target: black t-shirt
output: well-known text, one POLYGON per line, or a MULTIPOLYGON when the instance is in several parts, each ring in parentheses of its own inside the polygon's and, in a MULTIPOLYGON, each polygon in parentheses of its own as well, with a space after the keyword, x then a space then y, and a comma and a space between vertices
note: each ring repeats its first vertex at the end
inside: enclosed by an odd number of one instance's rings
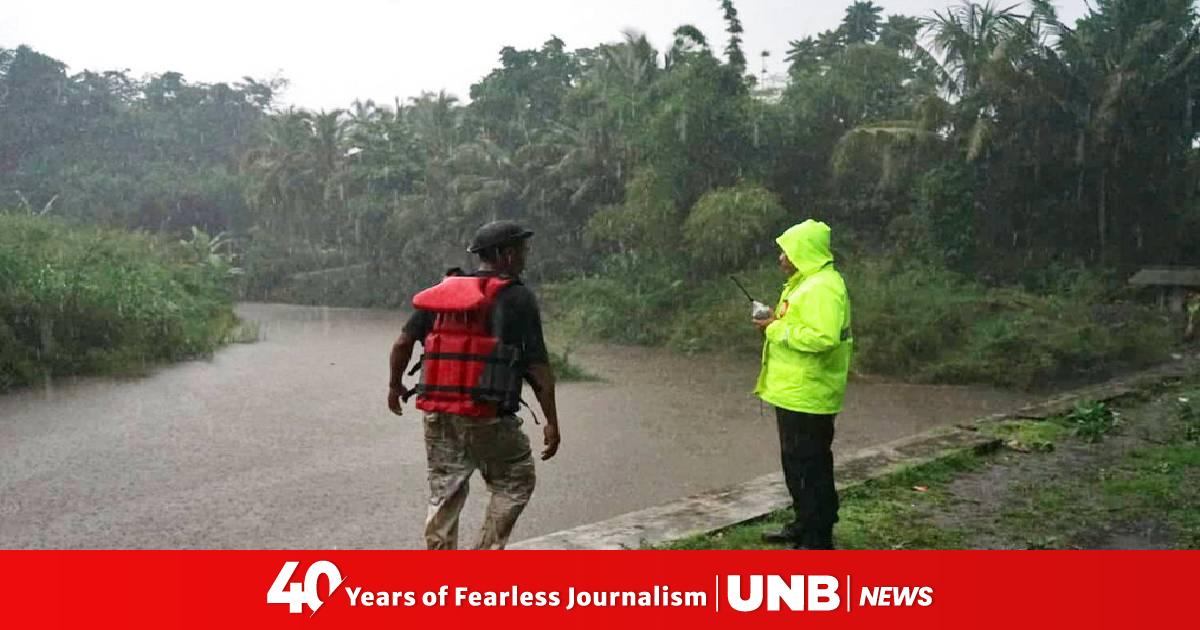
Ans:
MULTIPOLYGON (((529 365, 549 363, 548 354, 544 340, 539 307, 532 291, 517 281, 501 290, 497 296, 491 312, 491 329, 498 332, 501 343, 513 346, 521 350, 522 361, 526 369, 529 365)), ((416 309, 402 330, 409 336, 422 341, 432 329, 435 321, 435 313, 416 309)), ((485 272, 475 272, 469 276, 482 276, 485 272)))

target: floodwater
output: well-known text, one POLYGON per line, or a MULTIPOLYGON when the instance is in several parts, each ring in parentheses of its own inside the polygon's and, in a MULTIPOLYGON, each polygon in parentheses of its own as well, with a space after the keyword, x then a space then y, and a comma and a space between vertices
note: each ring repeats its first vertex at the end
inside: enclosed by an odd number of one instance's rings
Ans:
MULTIPOLYGON (((426 501, 425 462, 419 413, 408 410, 399 418, 386 411, 387 355, 404 318, 393 312, 243 303, 239 315, 262 323, 262 341, 222 349, 211 359, 167 366, 139 379, 71 379, 0 397, 0 548, 419 548, 426 501)), ((514 534, 514 541, 590 522, 749 479, 779 469, 773 413, 749 395, 758 365, 754 358, 688 357, 656 349, 597 346, 578 350, 571 359, 606 379, 599 383, 560 384, 558 395, 563 441, 558 457, 538 464, 538 487, 514 534)), ((840 453, 896 439, 932 427, 1020 406, 1024 396, 990 389, 855 382, 850 387, 846 410, 838 419, 835 450, 840 453)), ((488 493, 476 475, 461 529, 465 546, 474 539, 488 493)), ((538 450, 542 437, 525 411, 525 428, 538 450)))

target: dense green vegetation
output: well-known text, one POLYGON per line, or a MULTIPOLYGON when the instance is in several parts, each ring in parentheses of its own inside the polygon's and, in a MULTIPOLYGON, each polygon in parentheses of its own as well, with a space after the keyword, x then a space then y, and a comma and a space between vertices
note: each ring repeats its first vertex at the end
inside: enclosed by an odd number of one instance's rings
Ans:
POLYGON ((73 227, 59 220, 0 213, 0 391, 17 386, 36 384, 49 377, 82 373, 136 373, 152 362, 205 355, 227 339, 236 323, 230 304, 229 265, 220 251, 220 243, 198 232, 187 242, 169 243, 141 234, 131 234, 109 229, 73 227))
MULTIPOLYGON (((1102 280, 1090 274, 1059 274, 1061 285, 1041 294, 1015 287, 989 287, 962 274, 932 265, 850 257, 842 269, 852 290, 856 354, 853 370, 863 373, 893 375, 916 381, 955 383, 986 383, 1023 388, 1103 377, 1120 369, 1150 364, 1165 359, 1179 336, 1177 323, 1161 312, 1124 301, 1102 280)), ((727 276, 696 280, 687 267, 666 260, 633 262, 615 257, 598 274, 555 285, 547 290, 554 325, 567 335, 608 339, 630 344, 664 344, 681 351, 729 351, 750 354, 760 351, 762 338, 748 323, 749 306, 727 276)), ((777 295, 782 278, 778 269, 768 266, 738 273, 741 280, 758 299, 773 300, 777 295)))
POLYGON ((928 16, 885 15, 871 1, 855 0, 837 27, 791 43, 785 79, 751 73, 734 2, 713 2, 728 25, 721 43, 685 23, 658 49, 645 34, 627 33, 622 41, 573 50, 556 37, 535 49, 502 48, 497 67, 471 87, 468 104, 442 92, 391 104, 355 101, 347 110, 313 112, 277 107, 278 82, 192 83, 172 71, 138 80, 121 71, 68 73, 63 64, 26 47, 0 50, 0 204, 120 228, 144 228, 186 238, 191 226, 232 234, 246 298, 395 306, 450 266, 469 262, 462 248, 477 225, 494 218, 520 219, 538 229, 529 280, 545 284, 561 324, 581 334, 634 343, 669 343, 686 351, 757 346, 727 273, 741 273, 767 301, 775 297, 773 234, 806 217, 829 221, 855 299, 858 369, 932 379, 1021 385, 1162 358, 1172 328, 1116 290, 1129 271, 1148 264, 1200 264, 1200 207, 1195 203, 1200 42, 1192 0, 1102 0, 1076 25, 1062 24, 1047 0, 1004 9, 993 3, 961 2, 928 16))

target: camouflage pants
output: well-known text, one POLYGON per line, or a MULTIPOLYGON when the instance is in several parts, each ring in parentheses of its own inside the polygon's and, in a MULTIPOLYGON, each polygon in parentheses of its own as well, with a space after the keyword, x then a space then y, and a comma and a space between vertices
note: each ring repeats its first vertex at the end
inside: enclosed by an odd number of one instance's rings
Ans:
POLYGON ((469 479, 475 470, 479 470, 491 494, 477 549, 504 549, 518 517, 528 502, 535 487, 535 470, 529 441, 521 428, 522 420, 514 414, 486 420, 442 413, 425 413, 424 425, 430 497, 425 529, 425 538, 428 549, 457 549, 459 515, 469 493, 469 479))

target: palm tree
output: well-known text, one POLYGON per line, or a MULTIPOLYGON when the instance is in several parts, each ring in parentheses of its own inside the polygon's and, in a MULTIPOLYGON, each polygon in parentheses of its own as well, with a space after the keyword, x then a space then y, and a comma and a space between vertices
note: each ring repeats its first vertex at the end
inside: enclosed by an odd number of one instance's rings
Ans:
POLYGON ((243 157, 241 171, 249 176, 248 203, 262 215, 264 227, 283 231, 291 239, 301 235, 305 241, 314 242, 336 237, 344 221, 346 172, 344 168, 343 141, 344 123, 342 110, 315 113, 291 110, 267 119, 262 142, 243 157))
POLYGON ((622 90, 639 90, 651 82, 657 69, 657 52, 643 34, 628 31, 624 34, 624 42, 600 46, 599 50, 603 63, 599 78, 607 88, 615 84, 622 90))
POLYGON ((792 40, 789 44, 789 48, 784 59, 789 63, 789 74, 794 77, 813 69, 817 68, 820 57, 817 52, 817 41, 810 36, 800 40, 792 40))
POLYGON ((1080 171, 1077 201, 1082 204, 1089 195, 1085 181, 1094 185, 1096 240, 1100 256, 1110 255, 1112 233, 1119 234, 1124 252, 1117 251, 1123 261, 1145 255, 1142 243, 1145 232, 1164 231, 1172 186, 1168 180, 1172 163, 1186 160, 1192 152, 1195 133, 1194 82, 1200 69, 1200 39, 1191 2, 1184 0, 1139 3, 1120 0, 1101 0, 1076 32, 1054 21, 1065 75, 1074 79, 1071 109, 1078 122, 1076 165, 1080 171))
POLYGON ((458 140, 462 118, 461 109, 458 105, 458 98, 442 90, 436 93, 424 92, 418 97, 410 99, 407 115, 412 123, 417 139, 424 145, 432 160, 445 159, 458 140))
POLYGON ((877 6, 870 0, 856 0, 851 6, 847 7, 843 21, 840 28, 845 38, 845 42, 850 45, 874 42, 879 33, 882 11, 882 7, 877 6))
POLYGON ((845 49, 845 40, 844 35, 840 29, 823 31, 815 37, 809 36, 804 39, 791 41, 785 58, 789 63, 789 74, 794 78, 813 72, 824 74, 828 68, 830 59, 845 49))
POLYGON ((598 203, 613 203, 620 195, 622 178, 628 170, 627 164, 630 160, 629 149, 620 141, 615 133, 601 125, 593 125, 586 121, 576 127, 560 125, 548 135, 548 141, 553 144, 552 159, 543 170, 544 177, 555 186, 569 193, 567 209, 589 211, 598 203))
POLYGON ((344 110, 337 109, 327 112, 323 110, 311 116, 312 138, 313 144, 312 149, 318 170, 317 175, 323 182, 329 182, 339 169, 342 156, 342 141, 345 128, 343 116, 344 110))
POLYGON ((966 0, 959 5, 942 11, 935 11, 933 17, 925 20, 930 31, 933 52, 941 57, 944 70, 944 86, 951 95, 966 97, 978 89, 988 65, 996 60, 996 56, 1004 51, 1002 44, 1012 38, 1024 27, 1021 17, 1014 12, 1016 5, 999 10, 991 0, 983 4, 966 0))
POLYGON ((276 231, 282 230, 289 237, 301 231, 307 238, 311 231, 308 219, 314 206, 323 195, 323 187, 317 177, 317 170, 312 152, 312 115, 302 111, 290 110, 266 119, 263 131, 263 140, 243 157, 241 171, 248 175, 248 204, 259 213, 264 227, 276 231))
POLYGON ((845 48, 845 39, 841 31, 836 30, 827 30, 818 34, 816 41, 817 53, 824 59, 828 59, 845 48))
POLYGON ((920 18, 902 15, 890 15, 885 23, 880 27, 878 40, 878 44, 904 51, 909 51, 919 46, 918 38, 922 29, 922 22, 920 18))
POLYGON ((384 110, 378 107, 373 100, 369 99, 365 101, 357 99, 352 102, 350 109, 347 113, 348 119, 345 124, 348 130, 352 132, 362 129, 368 128, 385 114, 384 110))
POLYGON ((456 147, 445 164, 450 176, 450 189, 462 202, 463 219, 468 223, 475 224, 511 216, 518 195, 522 189, 521 170, 511 154, 496 142, 482 137, 474 141, 462 144, 456 147))
MULTIPOLYGON (((966 1, 922 21, 933 47, 932 54, 919 44, 911 23, 901 20, 889 24, 896 31, 884 30, 889 39, 912 46, 908 51, 916 63, 918 78, 931 75, 951 101, 930 93, 918 99, 919 104, 911 119, 863 125, 847 132, 840 140, 833 156, 835 173, 846 174, 861 168, 863 160, 880 163, 880 186, 895 184, 897 174, 905 170, 900 163, 931 152, 939 152, 950 146, 960 146, 969 161, 983 155, 995 131, 994 100, 982 90, 988 77, 1013 79, 1011 69, 1019 58, 1031 50, 1032 40, 1029 34, 1036 24, 1013 13, 1014 7, 998 10, 990 0, 986 4, 966 1)), ((914 89, 927 89, 920 81, 914 89)))

